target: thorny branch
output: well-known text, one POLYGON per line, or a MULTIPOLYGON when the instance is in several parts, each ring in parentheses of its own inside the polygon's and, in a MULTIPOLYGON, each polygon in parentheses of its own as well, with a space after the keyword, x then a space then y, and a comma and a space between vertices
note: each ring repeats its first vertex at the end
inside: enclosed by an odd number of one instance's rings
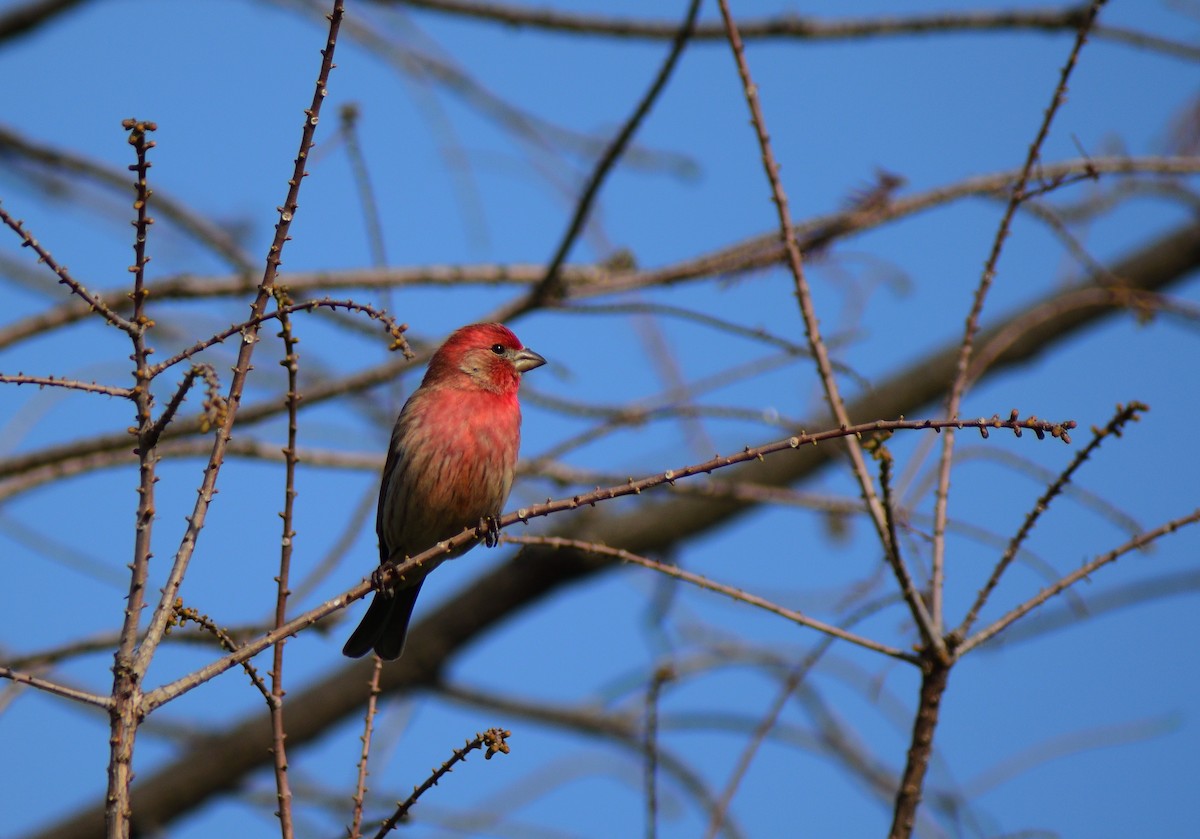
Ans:
POLYGON ((1103 429, 1093 429, 1093 438, 1076 455, 1060 475, 1050 482, 1043 494, 1039 497, 1006 548, 987 581, 961 623, 953 632, 953 637, 959 641, 967 636, 979 614, 1035 524, 1051 503, 1063 490, 1074 474, 1091 456, 1099 447, 1102 441, 1110 436, 1120 436, 1125 425, 1137 421, 1142 413, 1148 410, 1148 406, 1135 401, 1117 408, 1117 412, 1103 429))
POLYGON ((152 420, 153 398, 147 358, 152 351, 146 341, 146 334, 154 323, 145 313, 146 240, 152 219, 147 212, 151 192, 147 182, 148 164, 147 153, 155 145, 146 136, 157 128, 154 123, 130 119, 123 122, 138 161, 131 169, 135 172, 135 262, 129 269, 134 275, 134 289, 131 294, 133 317, 128 331, 133 345, 135 424, 130 430, 137 437, 138 480, 134 546, 129 585, 119 642, 114 655, 112 695, 106 824, 110 839, 125 839, 130 830, 131 808, 129 794, 133 776, 132 764, 134 743, 140 721, 138 710, 142 696, 142 678, 145 672, 136 662, 139 628, 149 574, 153 524, 156 513, 155 493, 157 454, 154 447, 158 437, 152 420))
POLYGON ((376 655, 373 659, 373 668, 368 690, 368 697, 364 717, 364 731, 360 738, 362 746, 357 766, 357 775, 353 800, 351 825, 348 830, 349 839, 360 839, 365 797, 368 790, 367 783, 370 749, 380 694, 380 679, 383 663, 376 655))
POLYGON ((467 741, 462 749, 454 749, 452 757, 435 770, 424 782, 414 789, 412 795, 403 802, 399 803, 394 814, 384 821, 380 829, 375 835, 375 839, 381 839, 397 827, 420 797, 439 782, 458 763, 464 761, 470 752, 481 748, 485 749, 485 759, 490 760, 496 753, 507 754, 511 751, 506 739, 511 736, 511 731, 499 728, 491 728, 467 741))
MULTIPOLYGON (((996 416, 974 420, 900 420, 865 423, 847 428, 794 436, 758 447, 745 447, 741 452, 717 457, 705 462, 635 480, 630 478, 627 483, 519 509, 502 517, 495 525, 501 529, 516 523, 638 494, 655 487, 738 464, 844 437, 905 429, 941 431, 946 428, 975 428, 986 438, 990 428, 1011 430, 1016 436, 1029 429, 1041 440, 1047 436, 1067 442, 1074 422, 1053 423, 1032 418, 1021 420, 1015 410, 1006 421, 996 416)), ((281 638, 296 634, 380 587, 393 585, 415 569, 464 545, 477 542, 487 534, 489 525, 483 522, 401 563, 387 562, 368 578, 346 591, 243 646, 237 653, 222 658, 146 694, 143 706, 146 713, 252 657, 281 638)))
MULTIPOLYGON (((1016 211, 1027 198, 1027 188, 1041 155, 1041 150, 1057 112, 1065 99, 1068 81, 1100 9, 1106 0, 1093 0, 1087 14, 1079 24, 1075 42, 1062 70, 1034 139, 1029 148, 1019 177, 1013 185, 976 290, 967 319, 955 373, 946 402, 946 416, 957 416, 970 380, 970 364, 981 325, 980 320, 1016 211)), ((950 478, 955 439, 952 431, 943 438, 936 494, 931 589, 932 616, 936 633, 940 636, 944 626, 943 614, 945 535, 950 487, 950 478)))
POLYGON ((22 247, 28 247, 37 254, 39 263, 45 263, 59 278, 60 283, 67 286, 71 292, 82 299, 87 306, 87 310, 99 313, 108 323, 131 335, 136 331, 136 327, 129 321, 119 315, 97 294, 90 291, 72 276, 67 267, 59 264, 49 252, 25 228, 22 221, 13 217, 0 204, 0 220, 21 238, 22 247))
MULTIPOLYGON (((290 314, 280 313, 280 334, 285 354, 280 363, 287 370, 287 442, 284 448, 285 470, 282 528, 274 623, 276 629, 285 622, 290 593, 290 571, 296 533, 294 526, 296 468, 297 462, 298 409, 301 398, 298 385, 299 357, 296 348, 298 341, 293 332, 290 314)), ((277 801, 282 839, 292 839, 294 832, 292 813, 293 798, 289 778, 284 711, 283 667, 286 638, 281 638, 275 643, 271 675, 270 712, 273 744, 272 748, 277 801)), ((277 310, 291 303, 285 292, 276 286, 274 293, 277 310)))
MULTIPOLYGON (((952 429, 943 437, 934 502, 933 554, 930 581, 931 628, 933 642, 926 649, 921 688, 907 760, 896 797, 890 839, 907 839, 912 833, 922 794, 941 702, 948 681, 954 654, 953 647, 943 640, 946 532, 955 435, 952 429)), ((1068 82, 1088 35, 1105 0, 1093 0, 1078 27, 1076 38, 1028 152, 1019 178, 1013 187, 974 295, 946 403, 946 415, 952 417, 958 414, 969 383, 970 364, 981 325, 980 319, 1017 209, 1028 197, 1027 188, 1054 119, 1065 98, 1068 82)))
MULTIPOLYGON (((791 272, 810 350, 818 370, 826 401, 835 420, 842 427, 849 426, 850 419, 839 389, 826 344, 821 334, 811 291, 804 272, 803 259, 786 197, 760 105, 757 87, 752 79, 743 44, 727 0, 717 0, 742 84, 761 152, 763 166, 770 184, 779 219, 780 234, 783 241, 787 265, 791 272)), ((877 495, 857 438, 846 437, 846 450, 863 499, 884 551, 893 557, 893 568, 901 562, 897 548, 888 544, 889 536, 885 513, 877 495)), ((923 636, 944 656, 945 652, 935 614, 931 617, 923 597, 910 586, 905 593, 914 616, 921 628, 923 636)), ((952 417, 958 412, 950 411, 948 415, 952 417)))
POLYGON ((965 640, 958 648, 959 656, 963 655, 996 635, 1018 620, 1031 612, 1045 602, 1063 592, 1080 581, 1087 579, 1098 570, 1133 551, 1142 549, 1163 537, 1200 521, 1200 507, 1191 513, 1174 519, 1129 540, 1113 550, 1096 557, 1075 571, 1065 576, 965 640))

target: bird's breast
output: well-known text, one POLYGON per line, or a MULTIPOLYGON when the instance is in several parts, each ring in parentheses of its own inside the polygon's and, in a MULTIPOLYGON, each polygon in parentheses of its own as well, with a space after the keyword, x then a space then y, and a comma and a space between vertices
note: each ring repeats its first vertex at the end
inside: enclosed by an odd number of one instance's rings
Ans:
POLYGON ((394 466, 384 488, 385 498, 380 511, 379 531, 389 553, 413 555, 478 524, 483 517, 499 515, 510 491, 518 452, 520 415, 514 400, 503 400, 448 392, 434 395, 444 397, 406 406, 394 443, 394 466))

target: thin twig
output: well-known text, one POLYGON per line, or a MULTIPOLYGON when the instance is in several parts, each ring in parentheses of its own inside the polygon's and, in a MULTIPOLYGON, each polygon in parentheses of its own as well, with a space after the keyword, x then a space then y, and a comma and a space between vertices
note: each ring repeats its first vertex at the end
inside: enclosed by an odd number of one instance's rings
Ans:
MULTIPOLYGON (((290 316, 280 312, 280 335, 285 353, 280 363, 287 371, 287 442, 283 450, 285 461, 285 477, 281 543, 274 624, 277 629, 286 622, 290 575, 290 566, 295 540, 294 520, 295 484, 297 457, 298 407, 301 398, 298 388, 298 356, 290 316)), ((274 644, 273 655, 270 713, 272 729, 272 752, 276 785, 276 794, 282 839, 292 839, 294 832, 292 813, 292 794, 289 780, 284 713, 283 665, 286 637, 282 637, 274 644)), ((281 309, 291 302, 283 290, 275 288, 276 308, 281 309)))
POLYGON ((114 703, 112 697, 94 694, 67 687, 45 679, 5 666, 0 666, 0 679, 6 679, 18 684, 23 684, 57 696, 112 711, 114 703))
MULTIPOLYGON (((821 335, 812 295, 804 273, 803 262, 789 208, 787 197, 779 177, 779 168, 773 152, 759 100, 757 87, 752 78, 741 38, 727 0, 718 0, 721 13, 760 148, 764 170, 771 188, 778 215, 780 235, 783 241, 787 264, 793 276, 795 291, 810 348, 818 370, 828 405, 837 423, 844 428, 850 425, 850 420, 840 394, 826 345, 821 335)), ((846 449, 863 499, 884 551, 894 553, 895 561, 899 562, 899 553, 887 544, 889 537, 885 513, 875 491, 871 476, 868 472, 861 447, 856 437, 846 437, 846 449)), ((905 591, 906 597, 911 596, 910 607, 923 635, 943 655, 945 651, 943 642, 922 598, 913 590, 905 591)))
POLYGON ((196 342, 149 369, 155 375, 235 335, 242 335, 270 320, 281 318, 293 313, 313 311, 322 308, 339 309, 366 314, 370 319, 380 321, 392 339, 389 349, 401 351, 408 360, 415 357, 403 334, 406 326, 398 323, 386 312, 366 304, 361 304, 351 300, 336 300, 327 298, 305 301, 298 303, 290 302, 269 312, 262 312, 247 320, 232 325, 209 337, 196 342))
POLYGON ((258 338, 258 320, 266 308, 297 207, 300 188, 306 174, 305 168, 319 119, 320 109, 327 95, 326 87, 331 70, 338 31, 343 14, 343 0, 334 0, 327 39, 311 105, 306 111, 302 132, 286 199, 280 208, 273 241, 268 251, 264 273, 251 308, 251 325, 244 330, 226 401, 226 406, 193 511, 188 520, 188 525, 163 588, 162 596, 152 618, 145 642, 140 646, 137 664, 143 672, 148 665, 169 617, 169 613, 193 553, 215 491, 216 483, 239 408, 258 338))
POLYGON ((912 654, 810 617, 800 612, 780 606, 766 599, 733 587, 718 583, 707 578, 624 550, 581 540, 549 536, 513 536, 505 534, 501 536, 501 542, 525 545, 537 545, 555 548, 568 548, 635 564, 764 610, 798 624, 867 649, 905 662, 914 663, 918 660, 912 654))
POLYGON ((217 413, 225 404, 217 391, 219 383, 215 369, 208 363, 193 364, 186 374, 157 421, 146 431, 142 445, 151 448, 156 446, 163 432, 173 419, 191 387, 197 378, 204 378, 210 395, 205 405, 212 404, 211 410, 217 413))
POLYGON ((880 463, 880 479, 883 507, 885 512, 888 534, 888 543, 884 546, 886 559, 895 577, 901 593, 912 614, 917 627, 922 634, 923 643, 928 647, 934 647, 933 639, 926 634, 928 628, 918 619, 913 605, 923 600, 899 552, 900 548, 897 538, 895 501, 892 496, 891 468, 893 461, 891 454, 882 444, 877 442, 877 456, 880 463))
POLYGON ((658 730, 659 703, 663 686, 674 677, 673 670, 668 664, 655 668, 646 691, 645 704, 644 747, 644 785, 646 804, 646 839, 656 839, 658 832, 658 773, 659 753, 658 730))
POLYGON ((422 784, 415 788, 409 798, 399 804, 394 814, 385 821, 375 836, 375 839, 382 839, 399 824, 420 797, 438 783, 440 779, 450 772, 455 764, 465 760, 470 752, 486 746, 485 759, 489 760, 497 753, 508 754, 510 750, 506 739, 512 735, 510 731, 498 728, 494 728, 476 735, 474 739, 467 741, 463 748, 453 750, 452 757, 435 770, 422 784))
POLYGON ((47 250, 24 227, 22 221, 14 218, 0 204, 0 220, 21 238, 22 247, 28 247, 38 255, 38 261, 46 264, 59 278, 59 282, 67 287, 87 305, 89 311, 96 311, 110 324, 129 334, 136 331, 134 324, 119 315, 108 306, 100 295, 90 291, 72 276, 67 267, 59 264, 47 250))
MULTIPOLYGON (((1061 71, 1050 101, 1034 139, 1030 145, 1020 175, 1013 185, 976 290, 966 324, 956 365, 956 371, 946 402, 946 416, 957 416, 969 382, 970 364, 984 304, 996 274, 997 266, 1017 209, 1027 197, 1026 191, 1053 121, 1066 96, 1067 84, 1098 13, 1105 0, 1093 0, 1079 25, 1073 47, 1061 71)), ((934 631, 939 638, 944 627, 943 608, 946 528, 955 437, 952 431, 943 438, 935 500, 934 542, 932 555, 931 604, 934 631)))
POLYGON ((27 375, 19 372, 15 374, 0 374, 0 383, 23 385, 34 385, 38 387, 59 387, 89 393, 125 398, 130 398, 133 394, 132 389, 117 386, 101 385, 94 382, 90 383, 61 377, 27 375))
POLYGON ((360 738, 362 744, 357 767, 357 776, 353 801, 352 818, 348 833, 349 839, 360 839, 365 796, 368 790, 367 783, 370 749, 380 693, 380 678, 383 662, 379 657, 375 656, 373 660, 374 665, 369 683, 368 699, 364 719, 364 731, 360 738))
POLYGON ((1078 452, 1067 467, 1050 483, 1026 516, 1017 532, 1012 538, 961 624, 953 631, 953 636, 960 640, 967 636, 994 589, 1042 514, 1070 481, 1075 473, 1099 447, 1102 441, 1113 434, 1119 437, 1124 426, 1139 419, 1140 413, 1147 411, 1148 406, 1135 401, 1123 406, 1118 404, 1117 412, 1103 429, 1093 429, 1093 436, 1089 443, 1078 452))
POLYGON ((1065 576, 1033 597, 1011 610, 991 624, 972 635, 958 647, 957 652, 961 656, 1000 633, 1010 625, 1074 584, 1091 576, 1094 572, 1133 551, 1142 549, 1155 541, 1180 529, 1200 522, 1200 507, 1191 513, 1172 520, 1152 530, 1137 536, 1111 551, 1096 557, 1074 572, 1065 576))
POLYGON ((547 267, 542 281, 505 316, 496 319, 506 320, 522 312, 541 307, 562 297, 563 293, 559 270, 582 230, 601 187, 609 173, 620 159, 638 129, 663 91, 688 42, 699 12, 700 0, 690 0, 683 22, 676 32, 670 51, 647 91, 599 160, 579 200, 569 225, 547 267))
MULTIPOLYGON (((175 605, 173 621, 181 627, 189 621, 198 625, 203 636, 209 636, 215 639, 222 649, 230 653, 236 652, 240 646, 230 632, 220 627, 208 616, 191 607, 185 606, 180 599, 175 605)), ((273 703, 272 692, 251 662, 246 659, 241 664, 251 683, 263 698, 269 709, 273 703)), ((170 635, 177 636, 179 631, 171 631, 170 635)))
POLYGON ((130 833, 132 766, 134 744, 141 720, 140 703, 145 669, 137 666, 136 654, 139 641, 139 627, 145 600, 151 553, 153 524, 156 512, 155 494, 157 454, 155 447, 158 437, 154 430, 152 414, 154 403, 147 359, 152 350, 146 342, 146 333, 153 323, 145 313, 145 267, 149 260, 146 247, 149 226, 148 203, 152 193, 147 182, 149 164, 146 153, 155 146, 146 136, 157 128, 154 123, 129 119, 122 123, 135 150, 137 161, 131 168, 135 173, 135 260, 130 270, 134 275, 134 289, 130 296, 133 307, 132 323, 127 331, 133 344, 135 424, 130 430, 137 437, 138 478, 134 548, 120 638, 114 656, 112 691, 113 705, 110 711, 110 749, 106 806, 106 825, 110 839, 124 839, 130 833))

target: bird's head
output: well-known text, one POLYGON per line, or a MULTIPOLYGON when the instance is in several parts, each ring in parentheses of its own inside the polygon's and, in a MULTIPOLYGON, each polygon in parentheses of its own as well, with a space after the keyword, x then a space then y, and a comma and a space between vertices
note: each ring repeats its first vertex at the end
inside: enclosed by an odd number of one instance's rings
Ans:
POLYGON ((425 384, 443 383, 477 388, 504 394, 515 394, 518 388, 521 374, 545 364, 545 359, 537 353, 524 347, 513 332, 499 323, 482 323, 465 326, 455 331, 438 350, 431 360, 425 378, 425 384))

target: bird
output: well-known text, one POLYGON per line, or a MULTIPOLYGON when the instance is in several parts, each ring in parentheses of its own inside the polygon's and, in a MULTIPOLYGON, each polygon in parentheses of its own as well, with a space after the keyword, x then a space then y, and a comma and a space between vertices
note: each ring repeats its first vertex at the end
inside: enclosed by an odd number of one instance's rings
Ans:
MULTIPOLYGON (((484 521, 498 519, 511 488, 519 449, 521 415, 517 394, 523 374, 547 363, 541 355, 525 347, 513 332, 500 323, 476 323, 456 329, 432 356, 422 382, 403 405, 393 429, 381 481, 376 521, 381 566, 389 561, 401 562, 484 521)), ((396 660, 403 652, 409 621, 425 577, 441 562, 463 554, 479 543, 477 539, 410 572, 390 589, 377 589, 370 607, 342 649, 345 656, 358 659, 373 649, 382 660, 396 660)))

